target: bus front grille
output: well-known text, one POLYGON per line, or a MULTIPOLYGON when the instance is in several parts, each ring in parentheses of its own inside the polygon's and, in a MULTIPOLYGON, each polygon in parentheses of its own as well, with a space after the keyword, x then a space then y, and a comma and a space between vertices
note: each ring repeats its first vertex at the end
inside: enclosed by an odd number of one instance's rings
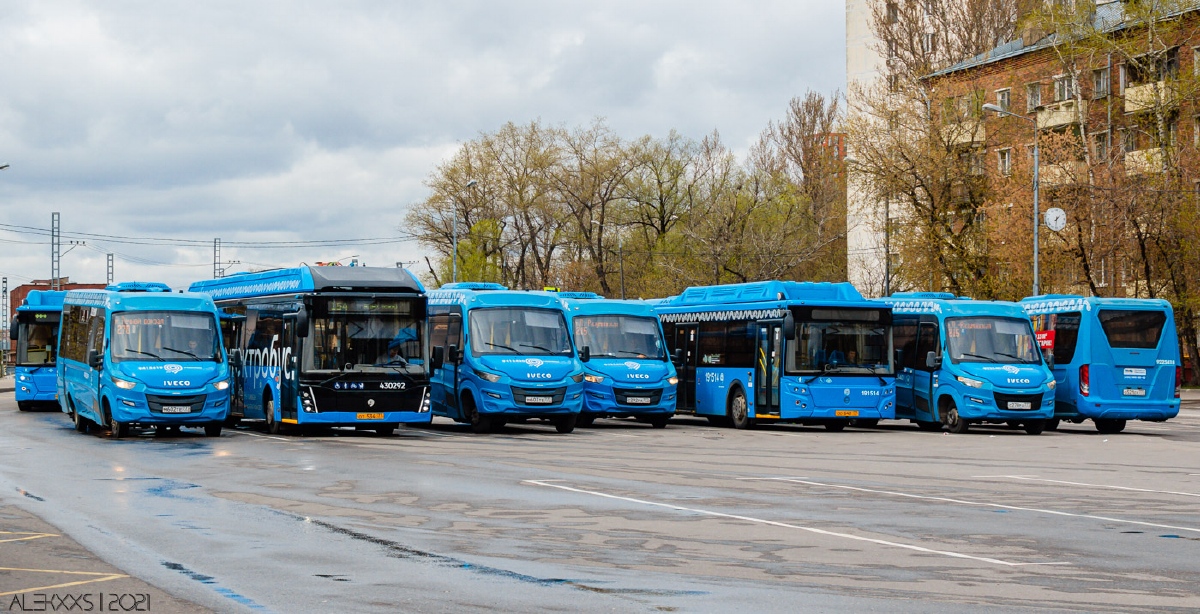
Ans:
POLYGON ((662 389, 630 389, 614 388, 613 390, 617 404, 637 406, 656 405, 661 401, 662 389))
POLYGON ((203 410, 207 395, 170 396, 147 394, 146 398, 149 409, 155 413, 199 413, 203 410), (181 411, 182 407, 187 407, 189 411, 181 411), (164 407, 169 408, 164 412, 164 407))
POLYGON ((567 389, 564 387, 541 389, 512 387, 512 393, 517 404, 537 406, 544 405, 557 405, 562 403, 567 389))
POLYGON ((994 394, 997 407, 1001 410, 1020 411, 1035 411, 1041 409, 1042 398, 1042 394, 1024 395, 1018 395, 995 392, 994 394))

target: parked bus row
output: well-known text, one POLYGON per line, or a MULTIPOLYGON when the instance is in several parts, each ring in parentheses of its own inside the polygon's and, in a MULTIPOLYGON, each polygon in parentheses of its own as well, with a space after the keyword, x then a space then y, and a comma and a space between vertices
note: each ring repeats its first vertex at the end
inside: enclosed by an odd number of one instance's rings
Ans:
POLYGON ((241 420, 261 420, 272 434, 291 427, 353 427, 390 435, 398 426, 428 424, 435 415, 459 421, 481 434, 514 422, 544 419, 564 434, 603 417, 630 417, 662 429, 673 415, 692 415, 739 429, 757 424, 798 423, 839 431, 849 426, 870 427, 882 420, 909 420, 923 430, 965 431, 973 424, 1007 424, 1033 434, 1090 418, 1102 433, 1120 432, 1128 420, 1164 421, 1178 414, 1182 370, 1170 304, 1164 301, 1043 296, 1016 303, 976 301, 943 293, 900 293, 881 299, 866 299, 848 283, 763 282, 691 288, 674 297, 644 301, 609 300, 591 293, 510 290, 494 283, 454 283, 430 292, 406 269, 304 266, 197 282, 178 294, 161 284, 130 282, 98 291, 34 292, 19 309, 13 332, 18 360, 16 397, 20 409, 56 401, 82 431, 99 424, 120 438, 134 425, 169 429, 196 425, 212 437, 241 420))

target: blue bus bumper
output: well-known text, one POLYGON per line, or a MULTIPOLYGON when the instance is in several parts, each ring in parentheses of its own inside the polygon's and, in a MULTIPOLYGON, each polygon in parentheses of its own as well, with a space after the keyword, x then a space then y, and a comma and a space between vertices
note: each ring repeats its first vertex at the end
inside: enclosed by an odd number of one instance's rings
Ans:
POLYGON ((641 398, 657 399, 657 403, 639 404, 619 401, 614 386, 603 383, 586 383, 583 408, 581 413, 586 416, 597 417, 607 416, 622 417, 673 415, 676 409, 677 395, 676 386, 665 386, 660 388, 642 389, 620 389, 622 399, 641 398))
MULTIPOLYGON (((192 411, 187 413, 165 413, 160 410, 152 410, 145 393, 140 392, 112 395, 110 402, 111 416, 113 420, 123 423, 146 425, 202 425, 223 422, 229 414, 230 396, 228 390, 219 392, 196 393, 195 397, 204 394, 205 400, 197 412, 198 404, 194 405, 192 411)), ((150 395, 163 394, 153 390, 147 390, 150 395)))
POLYGON ((970 421, 985 421, 1000 422, 1036 420, 1045 420, 1053 417, 1055 401, 1053 391, 1017 391, 1010 394, 1014 396, 1027 397, 1042 394, 1041 405, 1027 410, 1013 410, 999 407, 995 399, 995 392, 991 390, 973 389, 969 392, 960 392, 955 395, 959 415, 962 419, 970 421))
POLYGON ((57 402, 57 391, 56 374, 52 369, 48 374, 39 372, 21 372, 19 369, 15 376, 14 387, 15 400, 19 402, 57 402))
POLYGON ((1055 417, 1067 420, 1084 418, 1099 419, 1119 419, 1130 420, 1163 421, 1177 417, 1180 407, 1180 399, 1173 399, 1169 401, 1138 399, 1101 399, 1093 397, 1077 399, 1078 405, 1073 406, 1068 403, 1060 403, 1056 406, 1055 417))
POLYGON ((584 384, 573 382, 565 386, 543 386, 525 385, 520 387, 499 385, 479 387, 479 414, 505 418, 532 418, 558 416, 580 413, 583 407, 584 384), (538 403, 534 404, 529 403, 524 399, 530 396, 548 396, 558 401, 545 404, 538 403), (523 393, 519 399, 513 389, 518 389, 523 393), (561 400, 554 398, 561 394, 561 400))

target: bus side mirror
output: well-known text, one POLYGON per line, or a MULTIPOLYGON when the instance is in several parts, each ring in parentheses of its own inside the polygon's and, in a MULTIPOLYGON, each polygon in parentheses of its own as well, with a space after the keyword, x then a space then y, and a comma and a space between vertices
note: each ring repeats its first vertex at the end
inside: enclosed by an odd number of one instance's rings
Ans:
POLYGON ((783 322, 783 334, 785 339, 790 340, 795 340, 796 336, 796 322, 793 314, 789 311, 785 316, 783 322))
POLYGON ((896 368, 900 368, 900 366, 904 364, 903 358, 904 350, 900 349, 894 349, 894 364, 896 368))
POLYGON ((1042 349, 1042 354, 1048 368, 1054 369, 1054 359, 1053 350, 1049 348, 1042 349))
POLYGON ((103 366, 103 358, 95 349, 89 349, 86 356, 89 367, 93 369, 100 370, 103 366))
POLYGON ((295 324, 296 328, 295 334, 299 338, 304 338, 308 336, 309 332, 309 316, 306 308, 302 306, 296 314, 295 324))
POLYGON ((940 369, 942 365, 942 360, 940 356, 937 352, 931 351, 927 353, 926 360, 926 366, 931 369, 940 369))
POLYGON ((681 348, 677 348, 673 355, 672 361, 674 365, 678 368, 682 368, 684 363, 684 350, 681 348))
POLYGON ((19 329, 14 326, 10 325, 9 331, 10 339, 14 341, 18 340, 19 334, 19 329))
POLYGON ((456 345, 449 345, 446 349, 445 361, 452 364, 458 364, 461 359, 460 351, 456 345))
POLYGON ((432 347, 431 358, 431 370, 436 370, 441 368, 445 362, 445 348, 441 346, 432 347))
POLYGON ((591 357, 590 352, 590 346, 585 346, 579 349, 579 360, 582 362, 589 362, 591 357))
POLYGON ((235 349, 229 352, 229 365, 232 367, 242 367, 242 357, 240 349, 235 349))

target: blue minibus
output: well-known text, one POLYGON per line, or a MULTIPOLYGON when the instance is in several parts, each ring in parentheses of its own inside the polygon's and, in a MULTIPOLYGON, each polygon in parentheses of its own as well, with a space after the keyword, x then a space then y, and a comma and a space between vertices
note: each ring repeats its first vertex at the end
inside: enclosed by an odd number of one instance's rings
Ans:
POLYGON ((1040 434, 1053 414, 1055 381, 1039 349, 1032 327, 1021 306, 1013 302, 979 301, 957 297, 950 293, 911 292, 894 294, 883 299, 892 306, 897 367, 897 419, 910 419, 923 430, 947 430, 954 433, 965 433, 971 423, 1005 423, 1021 427, 1029 434, 1040 434))
POLYGON ((438 361, 431 381, 433 414, 470 424, 475 433, 489 432, 510 422, 532 419, 549 420, 561 434, 575 429, 583 403, 585 371, 573 348, 562 301, 556 293, 539 291, 513 291, 500 284, 462 282, 448 284, 430 292, 430 340, 438 361))
POLYGON ((689 288, 679 295, 652 303, 663 325, 669 349, 679 361, 679 381, 676 413, 703 416, 713 423, 743 429, 758 423, 794 422, 839 431, 852 422, 857 426, 869 426, 894 417, 895 385, 892 358, 892 311, 888 304, 867 300, 849 283, 769 281, 689 288))
POLYGON ((15 343, 15 370, 14 374, 15 396, 19 410, 26 411, 40 405, 52 405, 58 407, 56 379, 56 358, 58 346, 58 336, 65 291, 52 291, 32 290, 26 297, 22 305, 17 308, 14 322, 10 329, 10 340, 15 343))
POLYGON ((1046 295, 1024 299, 1021 304, 1033 322, 1040 344, 1052 352, 1052 368, 1057 384, 1054 416, 1047 428, 1056 428, 1062 419, 1078 423, 1090 418, 1100 433, 1118 433, 1125 428, 1127 420, 1166 421, 1179 413, 1182 368, 1171 303, 1164 300, 1084 297, 1075 295, 1046 295))
POLYGON ((576 350, 584 366, 585 400, 578 422, 579 426, 588 426, 601 417, 631 418, 651 424, 655 428, 664 428, 674 413, 678 379, 666 347, 661 325, 652 307, 644 301, 606 299, 593 293, 559 292, 565 306, 576 350))
POLYGON ((71 415, 78 431, 86 432, 93 424, 109 428, 115 438, 127 437, 131 425, 154 426, 160 428, 203 427, 207 436, 218 437, 229 410, 230 389, 228 362, 222 346, 216 307, 207 295, 171 292, 169 287, 161 283, 125 282, 99 290, 72 290, 64 297, 57 366, 57 390, 63 411, 71 415))
POLYGON ((189 290, 210 295, 221 310, 226 345, 232 357, 234 392, 230 424, 242 419, 263 420, 268 432, 275 434, 287 429, 350 427, 389 437, 399 426, 429 424, 431 416, 428 403, 428 346, 425 335, 427 300, 425 288, 408 270, 398 267, 302 266, 251 273, 240 273, 192 284, 189 290))

